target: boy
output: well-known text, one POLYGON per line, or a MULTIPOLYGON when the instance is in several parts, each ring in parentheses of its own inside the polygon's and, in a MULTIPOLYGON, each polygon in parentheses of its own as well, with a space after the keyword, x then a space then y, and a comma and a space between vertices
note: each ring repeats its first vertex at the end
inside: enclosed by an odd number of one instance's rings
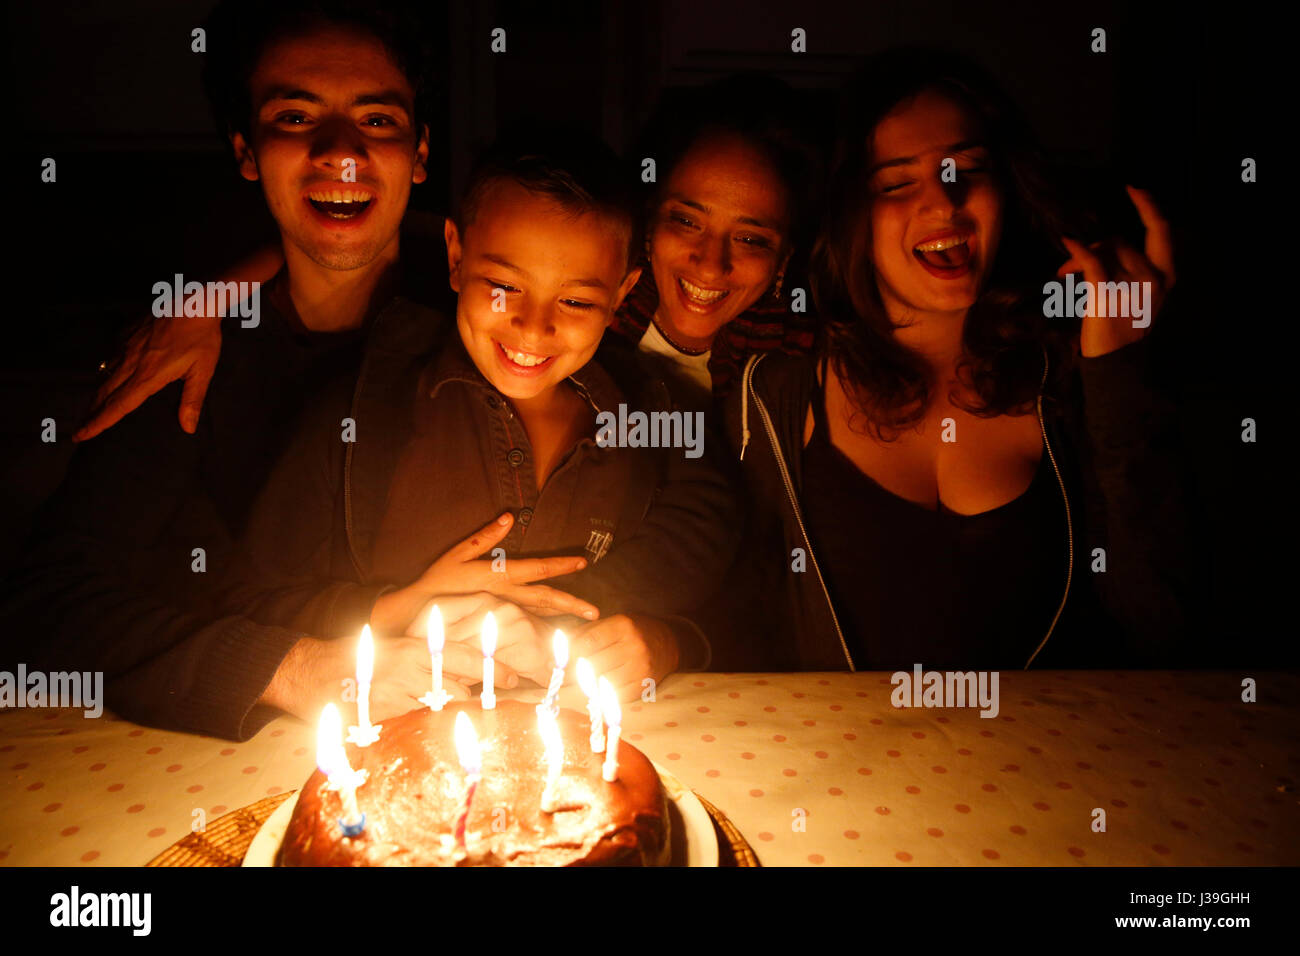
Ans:
MULTIPOLYGON (((478 164, 446 233, 450 281, 458 296, 455 326, 377 321, 358 387, 326 403, 271 479, 246 537, 247 557, 227 597, 231 608, 328 638, 301 640, 268 687, 261 702, 312 720, 354 669, 355 641, 333 641, 369 623, 377 633, 420 635, 435 596, 447 619, 448 641, 476 641, 485 610, 495 610, 500 630, 497 660, 543 685, 550 674, 553 625, 502 597, 483 594, 481 566, 457 581, 435 572, 449 548, 479 527, 481 544, 495 527, 509 567, 534 555, 584 555, 589 567, 560 581, 564 591, 597 605, 601 619, 571 626, 572 660, 584 655, 628 699, 679 666, 707 667, 708 643, 683 615, 707 598, 735 550, 737 510, 730 486, 706 458, 689 458, 681 448, 607 448, 596 442, 598 413, 621 405, 651 413, 672 408, 665 385, 645 373, 631 350, 601 338, 623 296, 635 283, 636 215, 617 163, 604 145, 558 135, 553 144, 504 143, 478 164)), ((377 672, 370 704, 378 719, 417 707, 416 694, 385 692, 377 672)), ((413 641, 392 667, 429 667, 422 641, 413 641)))

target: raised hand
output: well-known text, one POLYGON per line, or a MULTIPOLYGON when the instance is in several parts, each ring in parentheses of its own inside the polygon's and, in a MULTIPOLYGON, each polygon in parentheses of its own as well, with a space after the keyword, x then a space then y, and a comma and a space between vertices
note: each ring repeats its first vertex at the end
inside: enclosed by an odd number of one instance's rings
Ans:
MULTIPOLYGON (((1072 239, 1062 240, 1071 256, 1057 271, 1058 276, 1081 272, 1094 289, 1091 304, 1083 320, 1080 333, 1080 347, 1083 357, 1094 357, 1107 354, 1142 338, 1149 331, 1150 321, 1157 314, 1176 278, 1170 228, 1149 194, 1129 185, 1127 191, 1145 227, 1144 251, 1140 251, 1118 239, 1086 246, 1072 239), (1101 315, 1098 306, 1102 284, 1107 282, 1150 283, 1143 288, 1150 290, 1145 320, 1134 326, 1134 315, 1124 316, 1101 315)), ((1134 313, 1134 304, 1130 299, 1129 312, 1134 313)))

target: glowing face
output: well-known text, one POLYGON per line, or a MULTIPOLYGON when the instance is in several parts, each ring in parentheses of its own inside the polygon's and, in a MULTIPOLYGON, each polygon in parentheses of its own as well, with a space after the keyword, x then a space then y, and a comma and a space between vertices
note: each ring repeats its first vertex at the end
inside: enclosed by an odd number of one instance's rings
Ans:
POLYGON ((989 150, 980 144, 980 131, 961 106, 937 93, 924 92, 900 104, 876 126, 870 145, 869 207, 873 262, 878 288, 889 315, 897 321, 918 312, 951 313, 968 309, 976 300, 987 279, 998 249, 1002 225, 1002 197, 991 172, 989 150), (947 159, 954 172, 956 181, 945 182, 943 176, 947 159))
POLYGON ((414 95, 409 83, 378 39, 339 28, 329 27, 271 44, 263 53, 249 80, 253 113, 249 140, 236 133, 233 142, 244 178, 261 181, 268 206, 280 229, 287 253, 292 246, 325 269, 348 270, 366 266, 395 242, 413 183, 424 182, 428 132, 414 128, 414 95))
POLYGON ((696 144, 674 168, 650 231, 652 268, 659 295, 659 319, 672 339, 688 347, 709 347, 719 329, 755 304, 770 289, 789 256, 790 211, 787 192, 777 173, 760 153, 735 137, 713 137, 696 144))
POLYGON ((482 375, 505 396, 519 402, 547 397, 551 390, 592 358, 617 306, 636 281, 640 270, 626 273, 627 237, 622 225, 607 216, 592 211, 578 216, 546 197, 535 195, 512 181, 495 184, 482 199, 473 221, 462 231, 448 220, 446 231, 451 287, 458 293, 457 322, 464 346, 482 375))

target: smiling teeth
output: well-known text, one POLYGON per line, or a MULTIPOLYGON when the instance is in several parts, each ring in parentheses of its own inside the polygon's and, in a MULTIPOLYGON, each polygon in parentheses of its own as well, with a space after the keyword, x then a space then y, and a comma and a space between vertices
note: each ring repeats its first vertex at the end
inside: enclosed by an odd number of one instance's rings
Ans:
POLYGON ((549 356, 537 356, 512 350, 502 344, 501 347, 509 359, 516 364, 526 367, 532 367, 543 363, 549 359, 549 356))
POLYGON ((683 289, 692 300, 700 304, 708 304, 719 300, 728 294, 728 290, 712 291, 695 286, 679 276, 679 283, 683 289))
POLYGON ((969 236, 950 236, 919 244, 914 247, 915 251, 920 252, 937 252, 946 250, 967 243, 969 236))
POLYGON ((312 191, 308 195, 311 200, 322 202, 343 203, 366 202, 372 199, 371 195, 360 191, 346 190, 312 191))

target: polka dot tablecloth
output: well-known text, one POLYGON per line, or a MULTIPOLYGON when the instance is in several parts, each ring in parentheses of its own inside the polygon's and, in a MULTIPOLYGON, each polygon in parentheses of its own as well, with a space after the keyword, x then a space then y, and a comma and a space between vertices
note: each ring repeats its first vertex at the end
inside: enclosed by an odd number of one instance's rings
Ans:
MULTIPOLYGON (((656 701, 625 704, 624 737, 717 806, 742 831, 765 865, 1300 865, 1300 706, 1300 675, 1263 672, 1030 672, 1001 673, 999 715, 988 720, 975 709, 893 708, 889 674, 679 674, 659 685, 656 701), (1258 703, 1240 701, 1245 676, 1257 681, 1258 703)), ((245 744, 143 728, 110 716, 85 720, 80 711, 19 709, 0 714, 0 866, 142 865, 205 821, 266 796, 298 788, 314 768, 314 728, 292 718, 278 718, 245 744)), ((565 688, 563 705, 582 707, 575 688, 565 688)))

